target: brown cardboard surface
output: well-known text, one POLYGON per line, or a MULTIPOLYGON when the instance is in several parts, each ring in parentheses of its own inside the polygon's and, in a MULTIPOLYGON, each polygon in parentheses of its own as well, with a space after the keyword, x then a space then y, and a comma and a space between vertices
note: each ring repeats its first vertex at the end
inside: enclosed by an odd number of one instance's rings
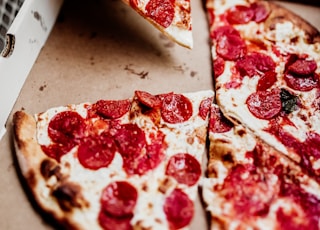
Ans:
MULTIPOLYGON (((201 1, 192 0, 192 6, 194 37, 194 50, 188 50, 177 45, 166 38, 156 29, 120 1, 110 0, 80 1, 70 0, 65 2, 58 20, 46 44, 40 54, 26 82, 14 107, 13 112, 22 109, 30 113, 35 113, 43 111, 51 107, 87 101, 93 102, 99 99, 117 99, 131 97, 135 89, 140 89, 155 93, 172 91, 179 92, 188 92, 213 88, 211 76, 211 65, 206 16, 201 1)), ((29 229, 54 229, 51 225, 44 221, 29 201, 17 173, 12 141, 11 115, 7 123, 8 131, 0 143, 0 229, 16 230, 29 229)), ((292 3, 280 2, 285 6, 298 14, 320 29, 320 8, 292 3)), ((197 214, 191 229, 205 229, 205 215, 199 203, 196 208, 197 214)))

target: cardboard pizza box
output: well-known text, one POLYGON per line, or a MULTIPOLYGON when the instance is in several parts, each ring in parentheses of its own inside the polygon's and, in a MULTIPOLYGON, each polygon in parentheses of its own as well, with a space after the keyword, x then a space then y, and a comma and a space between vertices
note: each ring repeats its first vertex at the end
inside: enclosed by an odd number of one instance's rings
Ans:
MULTIPOLYGON (((79 0, 70 0, 64 2, 60 15, 45 43, 38 44, 40 52, 33 65, 7 121, 7 131, 0 142, 0 229, 13 230, 31 229, 40 230, 54 229, 50 221, 43 219, 27 193, 17 170, 17 166, 12 143, 12 115, 15 111, 23 109, 31 114, 41 112, 51 107, 88 101, 93 102, 99 99, 121 99, 131 97, 136 89, 146 90, 152 93, 161 93, 170 91, 181 92, 189 92, 208 89, 213 89, 212 70, 210 55, 208 26, 205 12, 201 1, 191 0, 192 5, 194 48, 189 50, 173 43, 147 22, 120 1, 112 0, 97 0, 93 1, 79 0)), ((320 7, 280 1, 283 5, 297 13, 320 30, 320 7)), ((201 209, 201 201, 198 200, 196 208, 197 215, 192 224, 191 230, 207 229, 205 212, 201 209)), ((55 6, 61 0, 40 0, 40 2, 50 2, 55 6)), ((15 68, 27 58, 11 63, 15 68)), ((39 21, 34 20, 35 27, 39 26, 39 21)), ((35 17, 31 14, 31 20, 35 17)), ((14 51, 10 58, 14 57, 14 51)))
POLYGON ((48 0, 44 1, 40 0, 4 0, 0 2, 0 90, 0 140, 5 132, 5 124, 22 87, 32 67, 51 30, 53 26, 63 1, 61 0, 48 0))

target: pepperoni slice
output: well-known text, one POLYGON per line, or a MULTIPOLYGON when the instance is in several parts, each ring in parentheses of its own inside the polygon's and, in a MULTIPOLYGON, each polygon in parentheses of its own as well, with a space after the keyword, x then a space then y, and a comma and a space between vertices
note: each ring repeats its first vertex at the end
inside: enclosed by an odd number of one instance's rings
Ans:
POLYGON ((219 77, 224 71, 225 66, 225 62, 223 58, 219 57, 215 58, 217 59, 214 59, 213 63, 214 75, 215 78, 219 77))
POLYGON ((239 36, 240 38, 240 34, 239 31, 234 28, 233 26, 229 25, 226 25, 218 27, 212 32, 211 36, 213 39, 217 39, 221 37, 222 36, 227 35, 225 36, 232 35, 239 36))
POLYGON ((166 175, 168 175, 174 177, 179 183, 188 185, 189 186, 196 184, 200 177, 201 173, 201 168, 200 164, 195 157, 187 153, 178 153, 171 157, 168 162, 166 169, 166 175))
POLYGON ((147 144, 145 134, 143 130, 136 124, 123 124, 116 128, 115 134, 114 135, 114 139, 119 148, 119 150, 120 154, 124 157, 136 156, 140 154, 143 148, 145 148, 146 144, 147 144))
POLYGON ((163 208, 171 229, 177 229, 182 228, 188 225, 191 221, 194 215, 194 207, 193 203, 190 199, 187 194, 185 194, 182 190, 178 189, 176 189, 165 199, 165 203, 163 208))
POLYGON ((288 71, 292 73, 293 74, 295 74, 304 76, 309 75, 314 73, 317 68, 317 64, 314 60, 298 59, 288 67, 288 71))
POLYGON ((201 101, 199 108, 199 116, 204 120, 206 119, 210 111, 211 106, 213 102, 213 98, 209 97, 211 98, 207 98, 201 101))
POLYGON ((150 108, 160 108, 161 106, 161 99, 160 101, 159 97, 153 95, 147 92, 141 91, 135 91, 135 95, 136 95, 140 103, 141 103, 146 106, 150 108))
POLYGON ((186 121, 191 117, 193 113, 193 109, 191 101, 186 97, 181 94, 168 94, 163 98, 161 110, 161 115, 164 121, 165 121, 172 124, 181 123, 186 121))
POLYGON ((227 21, 231 24, 245 24, 253 20, 255 15, 253 8, 247 6, 241 5, 237 5, 232 7, 226 11, 226 17, 227 21))
POLYGON ((70 111, 65 111, 57 114, 51 119, 48 125, 48 134, 51 139, 53 142, 67 146, 71 143, 75 143, 79 141, 80 138, 84 135, 85 125, 84 119, 76 112, 70 111))
POLYGON ((250 217, 255 216, 263 216, 268 214, 271 201, 272 201, 275 192, 273 187, 267 183, 265 178, 269 174, 261 175, 258 174, 256 168, 252 165, 238 164, 231 168, 230 172, 226 178, 221 191, 224 195, 226 200, 233 202, 233 206, 235 210, 239 216, 246 216, 250 217))
POLYGON ((107 119, 116 119, 121 117, 129 111, 130 107, 130 100, 100 100, 93 104, 92 107, 93 112, 94 112, 100 116, 107 119))
POLYGON ((225 118, 219 108, 215 106, 212 106, 211 109, 209 123, 209 128, 210 132, 216 133, 220 133, 227 132, 233 127, 233 125, 230 121, 225 118))
POLYGON ((243 58, 237 61, 236 63, 236 67, 242 77, 247 76, 252 77, 256 75, 261 75, 261 71, 263 73, 269 71, 274 71, 276 66, 276 65, 272 58, 266 54, 255 52, 252 53, 247 55, 243 58))
POLYGON ((315 73, 304 77, 300 77, 295 75, 288 72, 284 74, 284 79, 288 86, 293 89, 296 90, 305 92, 313 89, 319 87, 319 75, 315 73))
POLYGON ((138 193, 134 186, 124 181, 117 181, 111 183, 107 186, 106 186, 102 192, 101 199, 100 198, 101 206, 101 210, 105 213, 111 216, 120 218, 123 217, 132 217, 134 209, 135 208, 138 196, 138 193))
POLYGON ((68 153, 75 145, 76 144, 72 143, 66 145, 62 145, 54 143, 48 146, 42 145, 41 148, 42 150, 47 156, 56 160, 59 162, 60 162, 62 156, 68 153))
POLYGON ((101 227, 105 230, 133 230, 133 228, 130 223, 132 218, 130 217, 119 218, 111 216, 101 211, 100 212, 98 218, 99 223, 101 227))
POLYGON ((275 89, 271 91, 258 91, 254 93, 251 94, 247 99, 246 103, 250 112, 255 116, 258 118, 267 120, 272 118, 279 114, 281 112, 282 106, 281 100, 280 97, 280 91, 277 89, 275 89))
POLYGON ((253 20, 258 23, 266 20, 270 14, 270 10, 265 4, 261 3, 252 3, 250 6, 251 10, 252 8, 254 12, 254 16, 253 20))
POLYGON ((236 60, 242 57, 246 54, 247 50, 246 44, 245 43, 243 39, 239 36, 231 34, 232 35, 228 35, 220 36, 217 40, 216 50, 218 55, 227 60, 235 61, 236 60))
POLYGON ((96 170, 102 167, 106 167, 110 164, 114 157, 116 149, 116 147, 112 137, 109 134, 103 133, 101 135, 97 136, 90 136, 84 139, 81 143, 78 149, 78 158, 80 163, 86 168, 96 170))
POLYGON ((257 91, 263 91, 269 89, 277 80, 276 74, 277 75, 274 71, 269 71, 265 73, 264 74, 259 80, 257 86, 257 91))
POLYGON ((150 137, 152 138, 152 142, 151 144, 146 146, 146 148, 138 155, 125 156, 124 159, 124 163, 123 167, 128 174, 131 175, 137 174, 138 175, 142 175, 151 170, 155 168, 161 163, 164 158, 164 148, 165 150, 164 135, 160 132, 159 132, 156 137, 150 137))
POLYGON ((150 0, 146 6, 145 11, 146 9, 146 16, 147 16, 165 28, 169 27, 173 21, 174 15, 175 14, 173 1, 169 0, 150 0))

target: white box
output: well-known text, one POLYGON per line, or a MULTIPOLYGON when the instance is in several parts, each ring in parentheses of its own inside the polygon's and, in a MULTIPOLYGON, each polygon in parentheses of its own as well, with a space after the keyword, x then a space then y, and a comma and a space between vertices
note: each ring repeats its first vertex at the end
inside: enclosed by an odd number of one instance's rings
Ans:
POLYGON ((0 0, 0 47, 1 51, 0 60, 0 140, 6 130, 5 125, 14 104, 27 77, 33 65, 36 60, 41 49, 45 43, 50 32, 55 22, 63 2, 63 0, 0 0))

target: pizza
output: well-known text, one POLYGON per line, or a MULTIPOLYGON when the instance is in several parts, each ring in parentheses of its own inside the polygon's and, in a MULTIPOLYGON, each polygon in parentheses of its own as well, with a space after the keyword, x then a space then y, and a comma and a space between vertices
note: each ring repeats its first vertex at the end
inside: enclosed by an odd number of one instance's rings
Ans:
POLYGON ((320 34, 315 28, 293 13, 271 2, 238 0, 232 1, 219 1, 207 0, 207 6, 210 24, 210 33, 212 44, 212 57, 214 68, 215 89, 217 102, 225 116, 234 122, 239 123, 247 127, 268 144, 284 154, 300 165, 303 171, 320 182, 320 153, 319 149, 320 137, 320 34))
POLYGON ((135 91, 134 98, 122 100, 100 100, 94 103, 75 104, 53 108, 33 116, 21 111, 16 112, 14 116, 14 129, 17 153, 22 175, 25 177, 34 198, 44 212, 51 214, 58 223, 69 229, 187 229, 194 215, 194 201, 197 197, 198 187, 202 173, 201 167, 204 155, 208 122, 208 115, 213 97, 213 92, 209 90, 192 93, 178 94, 172 92, 154 96, 144 91, 135 91))
POLYGON ((191 49, 193 46, 192 25, 191 8, 190 0, 179 0, 175 1, 169 0, 121 0, 128 5, 136 12, 158 29, 164 34, 171 39, 180 45, 187 48, 191 49))
MULTIPOLYGON (((144 90, 136 90, 130 99, 101 99, 93 103, 89 102, 51 108, 46 111, 32 115, 24 111, 17 111, 13 116, 14 140, 16 153, 21 172, 35 201, 43 212, 51 215, 56 222, 67 229, 180 229, 187 230, 196 216, 196 198, 200 198, 203 208, 208 214, 208 229, 320 229, 320 33, 300 17, 273 2, 254 0, 207 0, 205 4, 208 20, 213 71, 214 89, 184 93, 166 92, 154 95, 144 90)), ((138 1, 125 2, 164 33, 185 47, 192 47, 190 1, 162 1, 158 0, 138 1)))
POLYGON ((210 143, 207 173, 208 177, 203 180, 202 187, 203 200, 210 215, 210 229, 320 229, 320 224, 320 185, 312 178, 302 172, 301 167, 270 146, 256 137, 246 128, 241 125, 235 125, 225 118, 218 106, 214 105, 211 110, 209 129, 209 139, 210 143))

